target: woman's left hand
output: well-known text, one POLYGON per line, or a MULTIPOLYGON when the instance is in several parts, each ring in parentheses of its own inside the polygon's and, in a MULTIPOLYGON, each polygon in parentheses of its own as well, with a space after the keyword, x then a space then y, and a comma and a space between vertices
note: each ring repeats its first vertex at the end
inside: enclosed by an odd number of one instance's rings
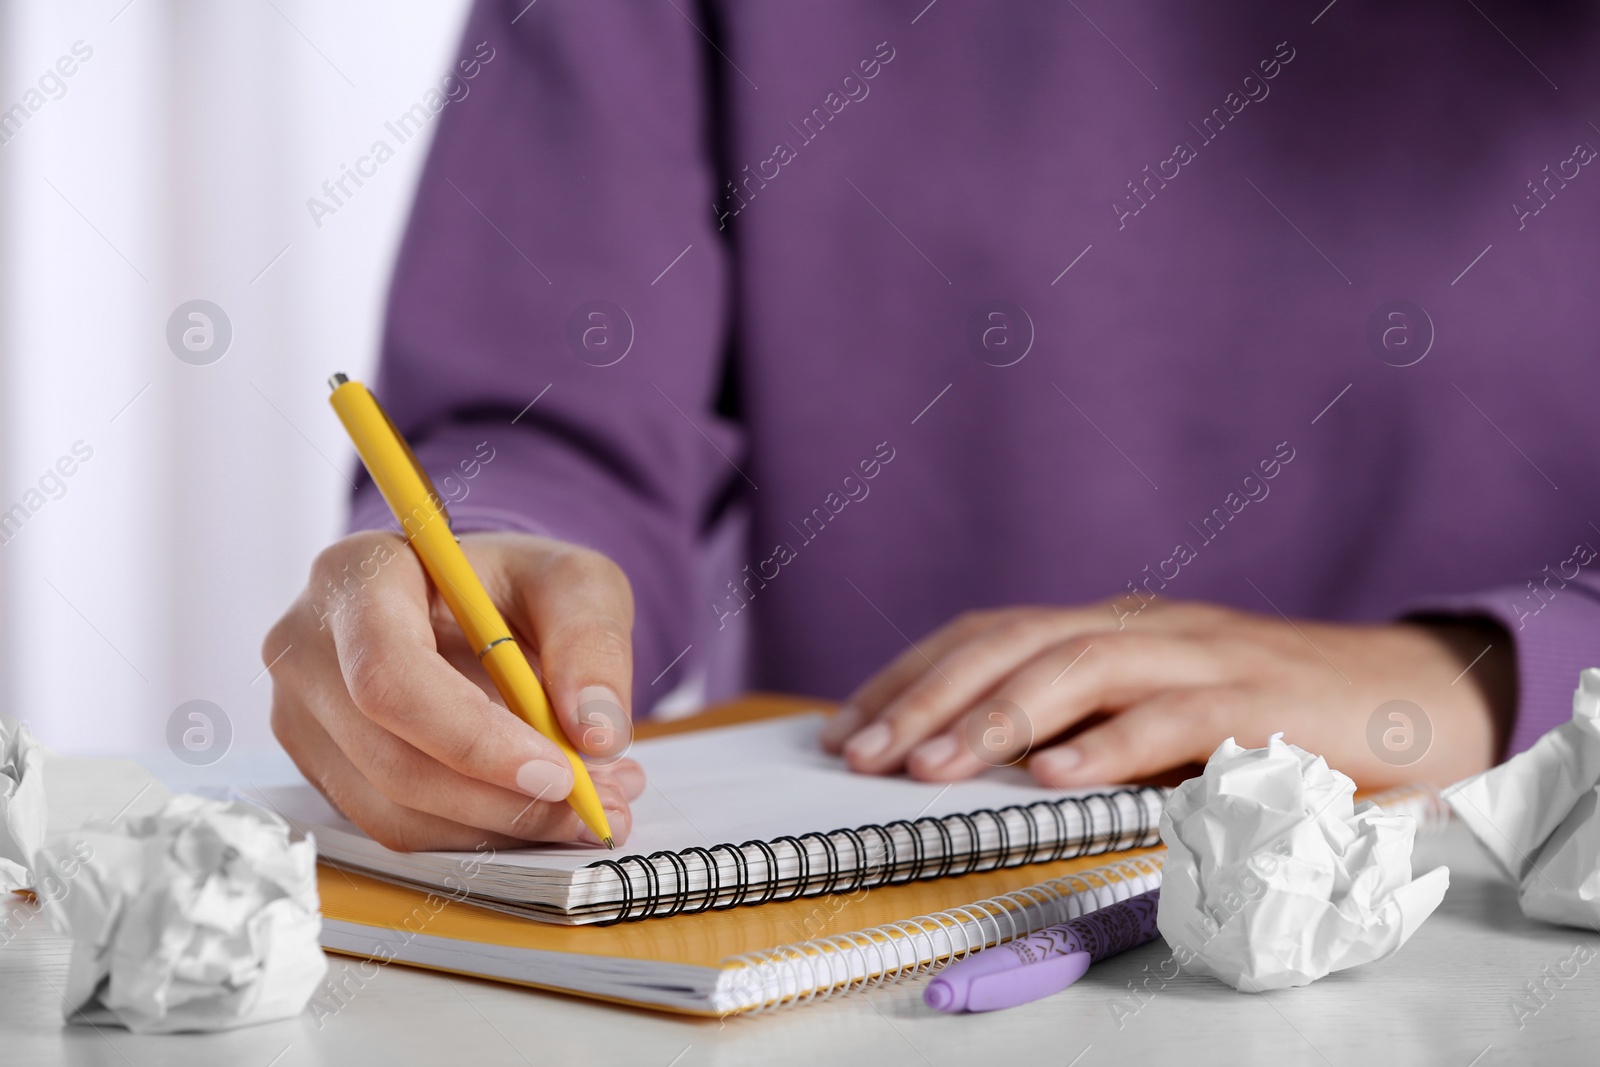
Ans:
POLYGON ((1320 756, 1367 788, 1413 781, 1452 782, 1494 764, 1509 729, 1515 686, 1511 637, 1490 620, 1462 619, 1375 625, 1332 624, 1255 615, 1207 604, 1156 600, 1121 627, 1109 603, 1076 608, 1024 607, 965 614, 912 647, 858 689, 824 730, 824 743, 858 772, 885 774, 905 769, 915 778, 949 782, 1025 758, 1036 780, 1054 788, 1128 781, 1204 760, 1230 735, 1247 748, 1263 746, 1273 732, 1320 756), (1375 716, 1381 705, 1408 700, 1375 716))

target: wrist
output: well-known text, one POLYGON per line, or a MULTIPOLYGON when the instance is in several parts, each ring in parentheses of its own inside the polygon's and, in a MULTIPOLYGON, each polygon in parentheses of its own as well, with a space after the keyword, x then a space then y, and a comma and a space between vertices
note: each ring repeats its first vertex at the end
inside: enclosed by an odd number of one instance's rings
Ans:
POLYGON ((1468 693, 1488 714, 1493 739, 1490 764, 1497 763, 1505 752, 1517 715, 1517 669, 1514 640, 1509 632, 1495 620, 1486 616, 1421 615, 1409 618, 1402 625, 1412 626, 1424 633, 1445 650, 1460 672, 1452 683, 1453 687, 1468 687, 1468 693))

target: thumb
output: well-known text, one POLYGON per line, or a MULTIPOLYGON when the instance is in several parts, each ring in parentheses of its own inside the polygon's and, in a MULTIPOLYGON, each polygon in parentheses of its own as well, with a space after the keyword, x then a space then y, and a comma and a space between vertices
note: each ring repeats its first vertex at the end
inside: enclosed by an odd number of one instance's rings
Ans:
POLYGON ((584 548, 520 534, 499 534, 492 537, 510 543, 500 546, 496 562, 505 589, 511 625, 538 651, 536 665, 557 719, 569 740, 582 753, 607 764, 620 758, 632 744, 631 712, 633 596, 623 570, 607 557, 584 548))

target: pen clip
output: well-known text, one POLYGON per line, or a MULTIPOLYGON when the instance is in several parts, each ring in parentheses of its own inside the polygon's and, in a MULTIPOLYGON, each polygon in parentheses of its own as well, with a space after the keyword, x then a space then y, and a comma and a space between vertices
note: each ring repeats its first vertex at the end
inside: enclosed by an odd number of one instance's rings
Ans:
POLYGON ((417 475, 427 490, 431 499, 445 520, 447 527, 453 532, 453 522, 443 497, 438 491, 424 467, 419 462, 405 437, 394 423, 386 410, 373 394, 368 390, 375 406, 394 436, 417 475))

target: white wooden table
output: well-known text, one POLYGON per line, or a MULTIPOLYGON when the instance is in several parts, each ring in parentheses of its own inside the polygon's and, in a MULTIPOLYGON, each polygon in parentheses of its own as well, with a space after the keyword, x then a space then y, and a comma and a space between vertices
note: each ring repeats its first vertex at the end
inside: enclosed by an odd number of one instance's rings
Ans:
MULTIPOLYGON (((384 968, 320 1026, 311 1016, 224 1034, 149 1037, 61 1022, 69 945, 25 904, 8 903, 23 931, 0 948, 0 1065, 51 1065, 290 1067, 315 1064, 582 1065, 638 1065, 880 1063, 996 1067, 1006 1064, 1311 1064, 1365 1067, 1381 1064, 1592 1064, 1600 1062, 1600 957, 1548 994, 1544 1006, 1518 1026, 1511 1000, 1584 943, 1600 950, 1600 935, 1534 924, 1520 917, 1511 887, 1500 882, 1459 825, 1419 847, 1419 870, 1444 862, 1452 867, 1452 886, 1443 905, 1396 958, 1298 989, 1259 996, 1241 995, 1209 979, 1181 977, 1156 991, 1120 1028, 1110 1003, 1165 956, 1159 942, 1106 962, 1065 993, 1024 1008, 982 1016, 941 1016, 922 1007, 918 982, 793 1010, 721 1022, 684 1019, 393 966, 384 968)), ((353 963, 333 956, 335 970, 353 963)))

